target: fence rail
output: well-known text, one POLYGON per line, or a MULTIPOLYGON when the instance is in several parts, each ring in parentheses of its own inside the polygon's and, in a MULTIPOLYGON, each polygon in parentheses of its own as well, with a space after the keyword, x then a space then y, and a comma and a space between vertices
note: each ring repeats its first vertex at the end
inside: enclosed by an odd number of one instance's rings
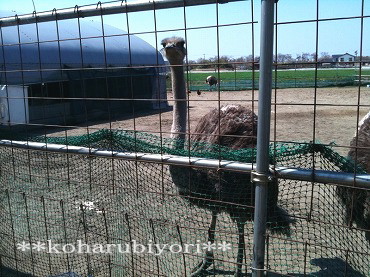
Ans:
MULTIPOLYGON (((74 154, 92 157, 112 158, 133 161, 145 162, 162 163, 168 165, 176 165, 191 166, 203 168, 211 168, 217 170, 222 170, 240 172, 250 172, 254 170, 256 165, 252 163, 244 163, 224 160, 210 159, 195 157, 188 157, 169 155, 154 154, 134 152, 125 152, 102 150, 91 148, 69 145, 46 143, 42 143, 26 141, 4 140, 0 140, 0 146, 6 147, 10 147, 54 153, 74 154)), ((333 185, 344 185, 350 187, 354 185, 358 188, 370 189, 370 174, 359 174, 340 172, 336 172, 321 170, 310 170, 304 169, 275 166, 270 168, 271 173, 276 173, 279 178, 311 182, 326 183, 333 185)))
POLYGON ((80 6, 77 5, 73 8, 67 9, 55 10, 48 12, 36 12, 26 15, 17 15, 13 17, 0 18, 0 26, 3 27, 45 22, 60 20, 79 18, 94 16, 100 16, 121 13, 166 9, 180 7, 186 7, 218 3, 221 4, 230 2, 245 1, 243 0, 178 0, 136 1, 128 2, 123 0, 119 3, 103 3, 99 1, 96 5, 80 6))

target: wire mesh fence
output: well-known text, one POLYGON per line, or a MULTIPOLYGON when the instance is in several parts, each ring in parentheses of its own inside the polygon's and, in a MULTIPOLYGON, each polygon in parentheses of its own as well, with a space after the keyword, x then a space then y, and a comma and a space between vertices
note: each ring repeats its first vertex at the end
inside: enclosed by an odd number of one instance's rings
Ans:
MULTIPOLYGON (((159 164, 63 153, 53 153, 26 149, 2 148, 2 171, 11 173, 2 177, 3 190, 2 212, 4 237, 2 243, 3 265, 39 276, 47 276, 66 271, 76 272, 83 276, 102 276, 110 274, 114 276, 149 275, 187 275, 203 253, 197 252, 196 246, 184 253, 179 250, 186 244, 200 244, 206 240, 210 218, 209 210, 191 206, 178 195, 167 166, 159 164), (41 250, 23 251, 14 245, 18 242, 41 243, 41 250), (153 247, 151 251, 132 245, 133 241, 148 248, 151 243, 160 245, 163 253, 153 247), (109 253, 106 244, 121 245, 122 249, 111 249, 110 255, 103 255, 109 253)), ((347 271, 359 276, 368 270, 368 255, 369 247, 365 242, 364 232, 360 230, 350 230, 341 223, 343 219, 343 208, 338 200, 335 186, 301 181, 279 180, 279 204, 297 219, 288 239, 283 234, 269 236, 266 261, 271 271, 293 274, 315 273, 335 276, 347 271), (317 266, 322 263, 322 270, 317 270, 317 266)), ((309 169, 314 158, 317 162, 317 168, 335 171, 353 171, 353 165, 328 148, 316 149, 312 146, 279 145, 270 150, 278 152, 275 156, 277 166, 297 166, 309 169)), ((133 134, 118 132, 111 134, 107 131, 71 138, 69 144, 77 146, 88 146, 92 149, 111 149, 113 144, 117 152, 135 149, 139 152, 147 152, 149 144, 152 154, 166 148, 172 154, 169 140, 160 147, 159 138, 138 133, 135 141, 133 134)), ((231 274, 237 247, 237 235, 233 221, 225 213, 219 216, 217 228, 218 248, 224 240, 233 246, 225 251, 218 249, 215 253, 215 275, 231 274)), ((253 153, 228 150, 222 154, 230 160, 253 161, 253 153)), ((252 248, 252 223, 247 223, 245 248, 252 248)), ((49 147, 54 142, 60 142, 67 139, 58 137, 49 139, 49 147)), ((208 157, 212 151, 197 152, 199 157, 208 157)), ((252 252, 247 250, 247 260, 251 258, 252 252)), ((207 191, 197 197, 207 197, 207 191)), ((215 156, 220 151, 213 150, 215 156)), ((248 214, 248 207, 243 210, 248 214)))
POLYGON ((370 92, 366 85, 368 72, 367 47, 364 39, 369 31, 370 1, 357 1, 348 13, 338 8, 338 14, 328 15, 324 1, 307 1, 296 9, 297 14, 286 15, 292 2, 256 1, 185 1, 165 0, 152 2, 140 1, 121 1, 88 5, 23 15, 2 14, 0 29, 1 46, 0 103, 0 213, 2 221, 0 228, 0 276, 228 276, 263 276, 370 276, 370 204, 369 179, 370 124, 369 117, 358 123, 370 108, 370 92), (260 129, 256 126, 270 117, 254 115, 263 109, 260 78, 268 82, 263 69, 264 52, 256 50, 265 38, 259 35, 263 19, 263 2, 269 2, 275 9, 273 49, 271 133, 266 161, 273 174, 257 172, 260 129), (260 194, 254 188, 267 183, 266 207, 262 211, 267 219, 267 231, 260 234, 263 244, 262 264, 257 263, 256 225, 264 220, 255 216, 256 201, 260 194), (293 43, 287 35, 303 41, 302 33, 311 38, 311 59, 302 53, 294 60, 281 60, 285 44, 293 43), (339 55, 338 61, 319 58, 327 38, 338 44, 352 39, 357 54, 339 55), (352 28, 356 38, 333 38, 329 24, 352 28), (208 75, 216 76, 217 84, 205 83, 208 75), (228 50, 233 57, 225 62, 224 55, 228 50), (299 13, 307 7, 311 8, 307 14, 299 13), (226 45, 238 45, 236 51, 226 45))

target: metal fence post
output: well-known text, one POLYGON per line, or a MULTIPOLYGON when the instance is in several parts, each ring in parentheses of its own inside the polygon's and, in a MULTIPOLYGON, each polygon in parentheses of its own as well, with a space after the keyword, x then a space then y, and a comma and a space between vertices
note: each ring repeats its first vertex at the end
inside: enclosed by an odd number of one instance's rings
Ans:
MULTIPOLYGON (((271 109, 272 77, 273 45, 274 15, 274 6, 275 0, 261 0, 261 22, 260 45, 260 73, 259 86, 257 140, 257 149, 256 172, 259 176, 268 176, 269 172, 269 149, 270 131, 271 109)), ((267 178, 257 178, 260 179, 256 182, 255 201, 254 228, 252 275, 255 277, 264 275, 265 234, 266 232, 267 206, 267 196, 268 182, 267 178)))

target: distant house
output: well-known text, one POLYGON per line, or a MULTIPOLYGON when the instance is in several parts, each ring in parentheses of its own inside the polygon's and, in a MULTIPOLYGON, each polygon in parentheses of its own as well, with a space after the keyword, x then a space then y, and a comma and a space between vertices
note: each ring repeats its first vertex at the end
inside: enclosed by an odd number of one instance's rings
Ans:
POLYGON ((352 64, 353 65, 355 61, 355 56, 348 53, 344 53, 346 54, 342 54, 332 55, 332 62, 336 64, 337 65, 348 65, 352 64))

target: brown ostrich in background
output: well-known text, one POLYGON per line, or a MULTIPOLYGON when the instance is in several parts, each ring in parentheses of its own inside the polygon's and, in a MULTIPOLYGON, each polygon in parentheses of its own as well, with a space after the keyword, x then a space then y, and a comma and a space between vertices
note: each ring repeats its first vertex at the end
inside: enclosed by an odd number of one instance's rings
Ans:
MULTIPOLYGON (((239 237, 238 244, 237 264, 235 276, 241 275, 244 252, 244 222, 253 220, 255 194, 253 185, 250 181, 250 174, 194 168, 183 166, 171 165, 169 168, 172 180, 177 187, 180 195, 193 205, 210 210, 212 214, 211 222, 208 233, 208 241, 214 244, 217 215, 221 212, 227 212, 237 224, 239 237)), ((235 149, 256 147, 257 117, 251 110, 239 105, 228 105, 217 109, 212 110, 199 121, 191 138, 193 149, 201 149, 201 144, 196 142, 206 142, 229 147, 235 149)), ((186 54, 184 38, 173 37, 162 40, 163 53, 171 65, 172 87, 174 99, 173 114, 173 121, 171 131, 171 136, 174 140, 173 147, 180 149, 184 147, 187 129, 186 125, 187 119, 187 104, 183 66, 183 60, 186 54)), ((278 190, 278 183, 275 181, 269 184, 268 199, 268 215, 269 227, 275 227, 270 230, 276 233, 290 234, 290 225, 291 221, 285 211, 277 206, 278 190)), ((205 274, 207 269, 213 262, 213 251, 207 251, 204 258, 193 270, 191 276, 200 276, 205 274)))
POLYGON ((209 84, 210 88, 211 91, 212 86, 215 85, 215 87, 218 83, 218 81, 216 77, 211 75, 206 78, 206 83, 209 84))
MULTIPOLYGON (((365 229, 365 235, 368 242, 370 243, 370 190, 358 189, 350 189, 352 188, 337 186, 337 192, 346 208, 346 218, 347 224, 350 224, 351 217, 359 228, 365 229)), ((357 132, 354 136, 350 144, 351 148, 348 154, 348 157, 353 160, 356 164, 360 166, 370 174, 370 110, 359 123, 357 132)))
POLYGON ((355 134, 350 144, 351 147, 355 147, 349 151, 348 156, 354 160, 356 157, 356 162, 362 166, 370 174, 370 110, 361 120, 358 125, 358 134, 355 134), (356 145, 358 147, 356 155, 356 145))

